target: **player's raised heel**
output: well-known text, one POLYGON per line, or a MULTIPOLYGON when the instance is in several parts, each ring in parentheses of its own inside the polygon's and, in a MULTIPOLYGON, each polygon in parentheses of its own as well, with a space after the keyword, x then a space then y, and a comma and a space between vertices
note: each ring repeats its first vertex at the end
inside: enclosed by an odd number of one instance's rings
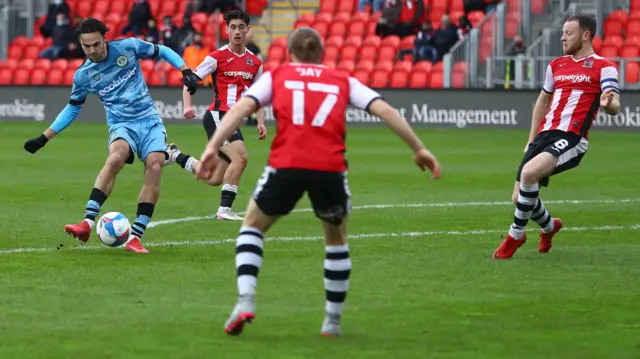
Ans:
POLYGON ((128 252, 129 251, 137 253, 149 253, 149 251, 143 247, 141 241, 138 237, 132 236, 132 238, 126 243, 125 248, 128 252))
POLYGON ((236 305, 231 315, 225 324, 225 332, 230 335, 235 336, 239 335, 243 332, 245 323, 251 323, 255 319, 254 296, 240 296, 236 305))
POLYGON ((558 218, 553 218, 554 226, 554 230, 549 233, 540 232, 540 238, 538 250, 541 253, 548 253, 552 247, 552 240, 555 234, 558 233, 563 226, 562 220, 558 218))
POLYGON ((168 144, 166 149, 168 156, 164 163, 165 166, 175 163, 177 155, 178 155, 179 151, 179 149, 177 145, 173 143, 169 144, 168 144))
POLYGON ((510 259, 515 253, 526 241, 526 232, 521 239, 517 240, 509 235, 501 244, 494 253, 492 258, 495 260, 510 259))
POLYGON ((92 230, 90 225, 85 220, 77 224, 67 225, 64 228, 65 232, 80 241, 85 243, 89 240, 90 236, 92 230))
POLYGON ((324 336, 342 336, 341 325, 341 315, 338 314, 326 313, 326 315, 322 325, 321 334, 324 336))

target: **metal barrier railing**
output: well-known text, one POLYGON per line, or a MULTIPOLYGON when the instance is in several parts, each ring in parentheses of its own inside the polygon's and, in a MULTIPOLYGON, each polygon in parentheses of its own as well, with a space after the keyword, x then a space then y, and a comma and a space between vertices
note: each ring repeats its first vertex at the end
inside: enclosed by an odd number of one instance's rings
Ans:
MULTIPOLYGON (((508 56, 489 58, 486 72, 487 79, 486 88, 493 88, 498 87, 502 88, 525 89, 540 89, 543 85, 547 67, 551 61, 558 58, 554 56, 548 57, 528 57, 524 55, 508 56), (507 80, 505 76, 501 78, 493 75, 492 68, 496 66, 507 66, 508 61, 512 69, 513 76, 509 77, 513 80, 507 80)), ((614 57, 616 58, 606 58, 617 65, 619 76, 619 87, 623 90, 640 90, 640 58, 626 58, 614 57)))

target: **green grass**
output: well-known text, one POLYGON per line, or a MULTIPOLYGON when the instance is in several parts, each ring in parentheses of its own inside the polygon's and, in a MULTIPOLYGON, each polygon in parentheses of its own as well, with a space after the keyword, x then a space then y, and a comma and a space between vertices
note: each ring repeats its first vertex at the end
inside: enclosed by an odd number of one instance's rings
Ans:
MULTIPOLYGON (((320 240, 307 237, 320 235, 320 225, 310 212, 295 212, 270 230, 258 290, 256 321, 239 338, 224 335, 222 327, 235 302, 234 244, 151 246, 148 256, 102 247, 93 236, 90 250, 71 250, 79 245, 63 233, 63 225, 79 221, 94 180, 106 157, 106 125, 77 123, 34 156, 21 149, 25 140, 40 133, 46 124, 0 124, 0 152, 3 158, 0 180, 0 250, 19 248, 47 248, 44 252, 0 254, 0 358, 490 358, 640 358, 640 275, 638 230, 620 228, 574 231, 576 227, 620 226, 629 227, 640 224, 638 200, 620 203, 611 200, 640 199, 637 134, 592 132, 589 152, 579 168, 551 179, 551 186, 540 191, 544 200, 601 200, 605 202, 548 204, 552 215, 562 217, 568 230, 559 233, 551 254, 538 255, 536 232, 512 260, 495 262, 490 257, 512 221, 513 206, 508 204, 527 131, 419 130, 419 134, 440 159, 444 171, 441 181, 433 181, 413 165, 410 151, 385 129, 350 129, 348 141, 349 174, 354 206, 379 204, 398 205, 386 208, 354 209, 348 230, 352 235, 380 234, 350 241, 354 267, 343 322, 344 337, 326 338, 318 335, 325 310, 322 277, 323 246, 320 240), (504 204, 433 207, 400 207, 402 204, 497 201, 504 204), (408 236, 406 232, 436 232, 408 236), (464 234, 474 230, 488 230, 479 234, 464 234), (281 237, 306 237, 286 241, 281 237)), ((220 189, 208 187, 175 165, 165 169, 161 195, 153 220, 210 215, 218 208, 220 189)), ((177 241, 216 241, 235 237, 240 223, 204 219, 163 225, 148 229, 143 241, 149 245, 177 241)), ((102 211, 121 211, 133 218, 143 173, 140 162, 125 168, 102 211)), ((266 161, 269 143, 257 141, 255 129, 245 129, 250 161, 241 183, 235 209, 242 212, 266 161)), ((169 125, 169 140, 177 142, 185 151, 199 156, 205 144, 201 126, 169 125)), ((306 198, 297 208, 309 208, 306 198)))

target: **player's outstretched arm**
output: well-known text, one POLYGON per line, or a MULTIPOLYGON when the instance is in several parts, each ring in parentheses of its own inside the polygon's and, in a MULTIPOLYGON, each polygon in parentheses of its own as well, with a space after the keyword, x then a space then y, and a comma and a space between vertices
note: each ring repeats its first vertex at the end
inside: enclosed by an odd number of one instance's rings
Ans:
POLYGON ((369 112, 381 118, 414 152, 414 160, 423 172, 428 169, 432 172, 434 180, 440 178, 440 166, 436 158, 424 145, 404 118, 392 107, 385 101, 381 99, 375 99, 369 106, 369 112))

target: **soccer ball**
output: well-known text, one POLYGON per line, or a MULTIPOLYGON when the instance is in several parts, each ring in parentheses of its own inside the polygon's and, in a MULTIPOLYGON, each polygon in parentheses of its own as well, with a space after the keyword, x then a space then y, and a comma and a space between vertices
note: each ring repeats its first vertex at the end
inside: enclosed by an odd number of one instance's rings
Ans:
POLYGON ((99 220, 96 227, 97 234, 101 242, 107 246, 112 247, 117 247, 121 246, 127 242, 131 229, 130 223, 128 219, 124 214, 117 212, 110 212, 103 215, 99 220))

